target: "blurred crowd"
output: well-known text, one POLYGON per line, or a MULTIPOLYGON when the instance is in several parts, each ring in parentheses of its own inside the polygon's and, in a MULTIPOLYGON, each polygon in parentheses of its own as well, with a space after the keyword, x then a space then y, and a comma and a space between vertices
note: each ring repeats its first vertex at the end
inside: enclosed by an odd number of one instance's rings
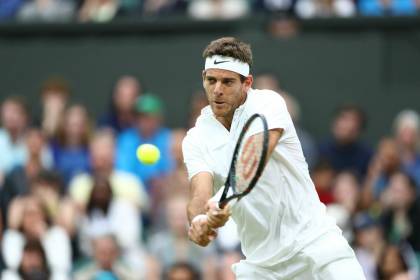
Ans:
MULTIPOLYGON (((111 280, 116 279, 226 280, 234 278, 229 266, 242 258, 235 225, 231 222, 219 230, 218 239, 204 249, 188 241, 186 207, 188 196, 188 180, 182 157, 181 144, 187 129, 193 126, 202 108, 207 105, 205 94, 200 91, 192 94, 188 122, 184 127, 168 129, 165 125, 165 105, 158 95, 144 91, 139 80, 132 76, 122 76, 115 82, 109 105, 101 116, 94 118, 83 104, 72 104, 70 85, 63 78, 53 77, 43 82, 40 91, 42 113, 34 115, 23 96, 9 96, 2 100, 0 111, 0 275, 2 280, 41 279, 111 280), (143 165, 136 157, 136 149, 142 143, 152 143, 161 150, 161 158, 155 165, 143 165)), ((418 149, 420 142, 420 118, 418 112, 407 109, 401 111, 389 127, 389 132, 374 148, 362 140, 363 131, 368 125, 368 116, 357 106, 348 103, 338 108, 331 122, 331 134, 318 142, 300 124, 300 108, 296 98, 280 89, 277 78, 270 74, 262 74, 255 78, 255 88, 273 89, 283 96, 296 127, 320 200, 325 203, 328 213, 333 216, 354 249, 368 280, 418 280, 420 253, 420 154, 418 149)))
POLYGON ((235 19, 259 13, 282 14, 299 18, 351 17, 359 15, 366 16, 404 16, 417 15, 420 10, 420 0, 414 0, 0 0, 0 20, 36 21, 49 22, 77 21, 82 22, 106 22, 118 18, 163 17, 177 15, 186 15, 192 18, 201 20, 222 19, 235 19))

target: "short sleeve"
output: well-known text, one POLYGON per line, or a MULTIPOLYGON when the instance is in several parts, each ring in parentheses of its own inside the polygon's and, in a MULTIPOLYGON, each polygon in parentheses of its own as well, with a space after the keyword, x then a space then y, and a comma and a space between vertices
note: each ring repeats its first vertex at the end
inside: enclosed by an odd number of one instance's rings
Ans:
POLYGON ((291 122, 291 118, 286 106, 285 100, 277 93, 273 91, 266 90, 262 91, 257 91, 254 97, 256 102, 252 102, 253 106, 254 113, 261 113, 266 117, 269 129, 281 128, 285 130, 290 126, 291 122))
POLYGON ((200 146, 200 142, 198 137, 193 133, 197 131, 190 130, 187 135, 184 139, 182 144, 182 148, 184 160, 188 173, 189 180, 195 175, 201 172, 207 172, 213 174, 213 172, 209 166, 206 162, 205 158, 205 154, 200 146))

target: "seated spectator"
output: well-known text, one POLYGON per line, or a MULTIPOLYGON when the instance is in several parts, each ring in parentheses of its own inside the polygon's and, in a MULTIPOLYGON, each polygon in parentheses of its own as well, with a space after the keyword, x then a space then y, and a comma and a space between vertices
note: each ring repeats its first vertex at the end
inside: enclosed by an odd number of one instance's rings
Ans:
POLYGON ((194 267, 187 263, 182 262, 178 262, 171 266, 166 273, 164 280, 200 280, 201 278, 199 273, 194 267))
POLYGON ((358 9, 361 14, 367 16, 381 16, 390 15, 394 16, 411 15, 415 15, 417 11, 416 5, 415 1, 411 0, 389 0, 385 1, 381 0, 359 0, 358 5, 358 9))
POLYGON ((6 177, 3 186, 0 190, 0 206, 4 214, 3 219, 7 222, 7 215, 6 215, 9 204, 15 196, 26 194, 30 191, 30 183, 44 170, 50 169, 52 165, 52 157, 42 133, 38 128, 31 128, 26 132, 24 141, 25 145, 25 161, 24 165, 15 167, 6 177))
POLYGON ((378 200, 382 194, 389 184, 389 180, 392 175, 400 169, 400 162, 398 150, 397 146, 394 140, 387 138, 383 138, 379 144, 378 149, 369 166, 368 173, 365 180, 363 192, 362 197, 362 207, 365 208, 369 207, 374 202, 378 200))
POLYGON ((84 0, 78 13, 78 17, 79 21, 84 22, 107 22, 113 20, 116 15, 118 11, 119 5, 119 1, 115 0, 84 0))
POLYGON ((350 170, 354 171, 361 178, 365 177, 372 153, 371 149, 360 139, 362 132, 366 125, 366 118, 364 112, 358 107, 351 105, 344 105, 337 110, 331 129, 332 133, 331 137, 320 145, 320 157, 329 161, 332 165, 335 171, 350 170))
POLYGON ((65 110, 70 94, 70 89, 67 81, 61 78, 57 77, 51 77, 44 82, 41 89, 42 114, 39 122, 40 126, 48 139, 56 138, 60 124, 64 115, 65 110))
POLYGON ((4 271, 1 275, 1 279, 6 280, 33 279, 54 279, 52 280, 58 279, 56 275, 52 275, 48 266, 46 255, 42 245, 40 241, 36 240, 29 240, 24 246, 22 254, 22 258, 19 267, 17 271, 8 270, 4 271))
POLYGON ((197 0, 189 2, 188 10, 188 14, 193 18, 202 20, 219 19, 234 19, 242 17, 249 13, 250 7, 248 1, 242 0, 197 0))
POLYGON ((334 181, 332 189, 332 194, 334 203, 327 205, 327 213, 335 218, 338 226, 340 227, 343 232, 343 236, 350 242, 354 241, 353 240, 352 224, 351 219, 355 214, 358 209, 359 205, 360 193, 361 188, 356 175, 351 172, 347 171, 343 171, 338 173, 334 181))
POLYGON ((184 11, 187 5, 188 0, 145 0, 145 2, 143 8, 143 12, 147 15, 153 15, 174 14, 179 13, 184 11))
POLYGON ((381 198, 382 205, 385 207, 382 217, 386 238, 391 242, 395 244, 406 240, 418 254, 420 251, 420 198, 416 198, 416 189, 413 181, 407 174, 400 172, 396 172, 390 179, 390 185, 383 194, 381 198))
POLYGON ((10 206, 8 224, 8 228, 4 233, 2 244, 2 252, 7 268, 13 271, 17 272, 23 260, 22 257, 26 243, 34 240, 42 243, 51 274, 63 277, 64 278, 51 278, 54 279, 67 279, 66 275, 70 272, 71 264, 71 248, 70 241, 65 231, 60 227, 54 224, 48 214, 46 209, 42 205, 41 201, 37 197, 31 196, 15 199, 10 206))
POLYGON ((184 196, 177 195, 170 198, 166 203, 166 218, 169 228, 153 235, 151 237, 148 243, 149 245, 149 250, 152 256, 159 260, 164 270, 166 270, 176 263, 179 262, 186 262, 192 265, 197 269, 204 268, 207 270, 205 275, 215 275, 215 267, 211 258, 215 253, 215 248, 212 246, 202 248, 188 240, 187 226, 188 221, 185 207, 187 200, 184 196))
POLYGON ((385 242, 382 229, 379 222, 373 218, 369 213, 359 213, 353 218, 353 223, 355 235, 354 250, 357 258, 362 267, 366 280, 374 280, 378 279, 377 268, 381 259, 384 250, 386 246, 386 242, 385 242))
POLYGON ((399 247, 394 245, 388 245, 384 250, 378 265, 378 279, 385 280, 407 280, 416 279, 412 277, 414 276, 410 276, 410 270, 409 265, 407 261, 404 257, 403 253, 399 247))
POLYGON ((121 253, 116 238, 112 235, 103 235, 92 238, 93 256, 92 262, 83 267, 79 268, 74 275, 74 280, 90 280, 95 279, 102 280, 115 280, 119 279, 130 280, 144 279, 144 278, 130 270, 131 269, 120 260, 121 253))
POLYGON ((92 250, 90 240, 99 233, 107 232, 113 234, 120 246, 122 258, 135 271, 140 270, 142 262, 141 237, 142 232, 141 227, 139 210, 132 203, 117 198, 113 195, 113 191, 109 182, 106 177, 95 177, 92 190, 90 194, 89 199, 80 214, 78 223, 80 246, 82 253, 86 256, 92 256, 94 252, 92 250))
POLYGON ((195 92, 194 92, 191 98, 190 110, 189 114, 188 123, 188 128, 194 127, 196 121, 198 117, 201 113, 201 110, 208 105, 209 105, 208 100, 204 91, 200 90, 195 92))
POLYGON ((396 142, 398 146, 401 162, 401 168, 407 173, 415 180, 418 190, 420 195, 420 154, 417 149, 420 138, 420 118, 417 112, 410 110, 404 110, 398 114, 394 122, 395 136, 396 142))
MULTIPOLYGON (((255 0, 253 5, 256 9, 262 10, 273 13, 282 13, 289 14, 293 13, 293 8, 296 2, 296 0, 255 0)), ((256 86, 255 88, 261 88, 256 86)))
POLYGON ((88 146, 90 134, 90 122, 86 108, 81 105, 73 105, 66 110, 63 121, 59 128, 57 137, 51 143, 51 148, 53 153, 54 165, 55 169, 62 175, 66 187, 70 180, 79 173, 86 172, 89 170, 89 157, 88 146))
POLYGON ((315 186, 317 192, 321 202, 327 205, 334 202, 334 198, 332 192, 332 186, 335 176, 335 172, 331 165, 328 161, 320 160, 315 166, 311 173, 311 176, 315 186))
POLYGON ((360 196, 361 188, 360 184, 356 175, 350 171, 343 171, 338 173, 334 181, 332 189, 333 199, 336 203, 344 207, 352 217, 356 213, 359 207, 360 196))
POLYGON ((108 111, 99 119, 98 124, 101 127, 108 127, 113 129, 116 134, 118 134, 126 129, 133 127, 135 123, 136 115, 135 108, 135 104, 137 99, 141 94, 141 86, 139 82, 135 77, 131 76, 121 76, 116 83, 112 94, 111 103, 108 111))
POLYGON ((32 0, 25 3, 18 12, 17 19, 21 21, 35 21, 56 22, 67 21, 71 20, 75 12, 76 7, 75 3, 69 0, 32 0))
POLYGON ((174 159, 175 166, 173 170, 166 176, 156 182, 150 190, 151 206, 151 220, 154 230, 161 229, 165 226, 165 212, 166 202, 171 196, 178 195, 188 195, 188 185, 189 187, 188 177, 185 165, 183 161, 182 148, 182 141, 186 134, 185 129, 174 129, 171 134, 171 147, 170 151, 174 159))
POLYGON ((111 185, 112 191, 114 198, 127 201, 144 211, 148 211, 148 196, 142 183, 138 178, 131 174, 123 171, 114 170, 115 150, 115 142, 113 133, 109 130, 104 129, 96 132, 93 137, 89 146, 91 171, 92 172, 79 174, 72 179, 69 186, 69 193, 71 198, 81 207, 86 206, 93 188, 94 180, 94 176, 102 176, 108 179, 111 185))
POLYGON ((171 137, 170 130, 162 126, 163 118, 163 107, 161 101, 157 96, 151 94, 147 94, 139 97, 136 103, 136 110, 137 114, 136 121, 136 127, 128 130, 119 135, 117 142, 116 164, 116 168, 120 170, 129 172, 137 176, 140 180, 144 182, 148 191, 151 187, 153 181, 169 173, 173 168, 173 159, 170 150, 170 143, 171 137), (157 146, 160 151, 161 157, 158 162, 153 165, 147 165, 143 164, 137 159, 136 152, 138 146, 146 143, 153 144, 157 146))
MULTIPOLYGON (((301 0, 297 0, 295 7, 295 12, 298 17, 307 19, 317 17, 350 17, 356 15, 356 8, 353 0, 337 0, 323 1, 301 0)), ((273 0, 271 1, 277 1, 273 0)))
POLYGON ((15 167, 24 164, 25 160, 25 149, 24 136, 29 120, 29 115, 27 106, 24 100, 20 97, 16 96, 12 96, 5 99, 1 105, 1 122, 2 128, 0 128, 0 153, 1 157, 0 164, 0 186, 2 183, 5 175, 15 167))

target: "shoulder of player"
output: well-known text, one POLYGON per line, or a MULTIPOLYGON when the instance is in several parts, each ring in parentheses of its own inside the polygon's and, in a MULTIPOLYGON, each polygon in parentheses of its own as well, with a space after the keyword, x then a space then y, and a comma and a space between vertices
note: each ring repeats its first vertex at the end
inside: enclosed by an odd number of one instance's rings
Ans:
POLYGON ((270 90, 258 90, 254 89, 256 90, 252 90, 248 96, 249 100, 248 105, 250 108, 259 109, 279 108, 287 106, 286 105, 284 98, 278 93, 274 91, 270 90))
POLYGON ((249 96, 252 100, 258 103, 261 102, 285 102, 283 96, 282 98, 281 94, 272 90, 266 89, 254 89, 249 93, 251 93, 249 96))

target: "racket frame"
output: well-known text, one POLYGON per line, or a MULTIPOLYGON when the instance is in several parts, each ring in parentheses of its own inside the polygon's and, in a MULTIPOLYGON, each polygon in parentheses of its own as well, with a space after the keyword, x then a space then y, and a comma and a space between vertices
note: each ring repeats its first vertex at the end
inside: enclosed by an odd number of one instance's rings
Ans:
POLYGON ((269 134, 268 129, 268 125, 265 116, 261 114, 257 113, 251 116, 247 121, 242 129, 236 144, 233 154, 228 175, 225 184, 224 189, 218 204, 219 208, 222 209, 233 199, 239 199, 246 195, 254 188, 256 184, 263 172, 265 166, 265 162, 267 157, 268 145, 268 138, 269 134), (243 140, 246 133, 253 122, 258 117, 262 123, 263 129, 263 141, 261 154, 256 173, 255 174, 247 188, 242 192, 236 192, 236 162, 239 156, 238 154, 243 140), (233 189, 233 193, 231 196, 227 197, 228 192, 230 187, 233 189))

